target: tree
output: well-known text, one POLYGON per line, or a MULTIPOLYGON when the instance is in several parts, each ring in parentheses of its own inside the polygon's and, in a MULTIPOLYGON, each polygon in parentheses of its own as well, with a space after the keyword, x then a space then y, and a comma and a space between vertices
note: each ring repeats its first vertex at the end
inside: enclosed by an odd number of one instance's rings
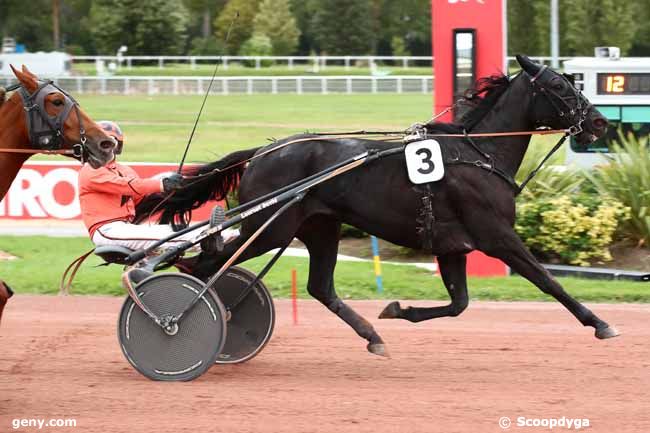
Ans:
POLYGON ((313 26, 319 30, 315 35, 315 40, 321 51, 330 55, 363 55, 371 53, 374 39, 373 27, 372 0, 356 0, 352 2, 345 0, 321 0, 313 18, 313 26))
POLYGON ((564 37, 561 41, 562 55, 593 55, 593 47, 598 46, 617 46, 621 48, 621 55, 626 54, 632 45, 637 27, 637 21, 635 17, 636 8, 634 0, 564 0, 563 4, 566 17, 566 24, 562 31, 564 37))
POLYGON ((0 36, 12 37, 15 38, 17 43, 24 44, 29 51, 50 51, 53 49, 52 8, 51 0, 30 0, 28 7, 24 0, 0 0, 0 36))
POLYGON ((95 0, 91 9, 91 29, 97 49, 104 54, 114 53, 122 45, 128 46, 128 54, 139 55, 169 55, 180 54, 184 51, 186 36, 186 26, 188 19, 188 14, 182 3, 172 0, 95 0))
POLYGON ((314 35, 318 31, 312 26, 314 14, 319 7, 320 0, 290 0, 291 4, 291 10, 296 20, 300 33, 298 48, 298 53, 301 55, 308 55, 315 50, 316 44, 314 35))
POLYGON ((230 37, 227 44, 227 49, 230 54, 236 54, 242 44, 252 36, 253 30, 253 21, 259 8, 260 0, 229 0, 225 7, 219 14, 214 22, 215 34, 218 40, 225 42, 230 29, 230 37), (240 16, 233 22, 238 12, 240 16))
POLYGON ((637 10, 634 15, 637 17, 637 28, 636 33, 633 39, 633 43, 630 49, 629 55, 634 56, 643 56, 647 57, 650 56, 650 2, 639 2, 637 5, 637 10))
MULTIPOLYGON (((545 38, 548 39, 548 30, 541 32, 537 27, 540 23, 534 3, 529 0, 510 0, 507 2, 508 12, 508 49, 510 54, 545 55, 549 52, 541 50, 540 41, 545 38), (533 36, 541 33, 541 38, 533 36)), ((547 22, 550 18, 546 14, 547 22)), ((549 0, 542 0, 547 3, 549 0)))
POLYGON ((217 12, 223 8, 227 0, 183 0, 183 2, 190 14, 190 20, 189 33, 192 38, 199 36, 204 39, 208 39, 213 35, 212 24, 216 16, 217 12))
POLYGON ((432 51, 431 26, 431 2, 427 0, 403 0, 399 1, 389 0, 373 0, 375 4, 376 21, 374 25, 376 36, 376 54, 388 55, 394 54, 393 43, 394 38, 402 39, 405 43, 405 52, 409 52, 415 55, 431 55, 432 51))
POLYGON ((282 56, 293 54, 297 46, 300 34, 295 18, 290 10, 289 0, 263 0, 254 21, 254 34, 263 34, 269 37, 272 44, 273 55, 282 56))

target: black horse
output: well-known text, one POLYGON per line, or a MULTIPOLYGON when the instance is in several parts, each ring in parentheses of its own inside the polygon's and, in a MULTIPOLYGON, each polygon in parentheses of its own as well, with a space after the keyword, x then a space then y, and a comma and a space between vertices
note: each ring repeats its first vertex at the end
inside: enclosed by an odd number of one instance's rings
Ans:
MULTIPOLYGON (((345 304, 336 294, 333 275, 336 263, 341 223, 345 222, 395 244, 418 249, 427 249, 437 256, 442 278, 451 298, 450 305, 429 308, 401 307, 397 301, 389 304, 381 314, 380 318, 400 318, 415 322, 446 316, 457 316, 467 307, 466 254, 476 249, 503 261, 546 293, 556 298, 584 325, 594 327, 597 338, 615 337, 618 332, 569 295, 527 249, 514 231, 516 191, 513 180, 529 144, 530 135, 470 140, 466 138, 439 137, 447 172, 441 181, 424 185, 413 185, 407 176, 404 153, 399 153, 351 171, 318 186, 252 243, 237 262, 241 262, 289 244, 295 236, 305 244, 311 256, 307 291, 369 341, 368 350, 381 356, 387 353, 382 340, 371 324, 345 304)), ((579 143, 587 143, 606 133, 607 121, 565 77, 520 55, 517 59, 524 70, 512 78, 498 76, 482 79, 467 97, 472 106, 457 124, 434 123, 426 125, 428 133, 530 131, 540 127, 571 128, 579 143)), ((396 147, 396 143, 355 139, 321 139, 315 136, 309 141, 287 146, 238 168, 223 172, 213 171, 247 159, 259 152, 297 138, 310 138, 302 135, 279 141, 267 147, 236 152, 219 161, 201 167, 194 173, 206 175, 178 193, 165 204, 165 218, 183 213, 211 199, 221 199, 239 183, 239 199, 242 204, 327 168, 345 159, 368 150, 381 150, 396 147)), ((219 254, 205 254, 180 262, 180 268, 204 279, 212 275, 275 210, 277 206, 246 219, 241 228, 242 236, 229 244, 219 254)), ((150 210, 155 200, 142 204, 140 213, 150 210)))

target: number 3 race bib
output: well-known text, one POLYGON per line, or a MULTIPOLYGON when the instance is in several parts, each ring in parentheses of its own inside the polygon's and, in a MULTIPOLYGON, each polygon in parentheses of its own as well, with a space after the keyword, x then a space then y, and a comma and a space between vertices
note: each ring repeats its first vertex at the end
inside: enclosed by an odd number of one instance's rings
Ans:
POLYGON ((415 184, 421 184, 438 181, 444 177, 444 168, 442 155, 439 143, 435 140, 430 139, 409 143, 405 148, 405 155, 409 178, 415 184))

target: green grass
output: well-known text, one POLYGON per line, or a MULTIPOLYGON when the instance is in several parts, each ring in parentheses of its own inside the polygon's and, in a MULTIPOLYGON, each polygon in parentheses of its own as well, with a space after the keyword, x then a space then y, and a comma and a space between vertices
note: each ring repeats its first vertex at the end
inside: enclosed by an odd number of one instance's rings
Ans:
MULTIPOLYGON (((371 76, 371 70, 367 67, 351 67, 348 71, 342 66, 329 66, 325 69, 321 68, 315 73, 312 64, 296 64, 292 70, 285 65, 279 65, 264 67, 257 69, 253 67, 248 67, 235 63, 229 63, 228 70, 219 65, 217 76, 298 76, 303 75, 332 76, 371 76)), ((130 69, 123 67, 116 72, 115 76, 213 76, 215 64, 197 64, 195 69, 191 69, 189 63, 165 63, 164 68, 160 68, 156 65, 146 66, 135 66, 130 69)), ((395 67, 381 66, 377 68, 381 73, 395 76, 432 75, 432 66, 403 68, 395 67)), ((73 67, 73 72, 83 75, 90 76, 96 75, 96 69, 94 63, 76 63, 73 67)))
MULTIPOLYGON (((18 260, 0 262, 0 275, 19 293, 55 294, 58 290, 58 282, 63 271, 71 260, 92 247, 90 241, 84 238, 0 237, 0 249, 17 256, 18 260)), ((377 296, 372 263, 338 262, 335 275, 337 291, 343 299, 432 299, 447 300, 448 296, 440 279, 423 270, 411 266, 383 265, 385 293, 377 296)), ((642 283, 602 281, 562 278, 561 282, 567 291, 582 301, 603 302, 650 302, 650 285, 642 283)), ((520 277, 499 278, 469 278, 470 298, 485 300, 548 301, 552 299, 520 277)), ((125 294, 120 285, 121 266, 96 267, 102 260, 92 256, 84 265, 75 281, 72 292, 76 294, 96 294, 119 295, 125 294)), ((306 280, 308 276, 308 260, 303 258, 283 257, 264 280, 276 298, 288 297, 290 292, 290 272, 292 268, 296 269, 298 277, 299 296, 303 298, 309 297, 305 290, 306 280)), ((244 267, 258 272, 271 256, 264 256, 247 262, 244 267)))

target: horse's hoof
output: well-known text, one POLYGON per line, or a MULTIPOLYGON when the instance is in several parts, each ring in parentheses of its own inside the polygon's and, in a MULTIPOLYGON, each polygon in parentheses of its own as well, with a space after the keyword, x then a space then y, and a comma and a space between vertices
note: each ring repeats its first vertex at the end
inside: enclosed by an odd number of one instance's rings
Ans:
POLYGON ((390 356, 384 343, 371 343, 367 345, 367 349, 369 352, 379 356, 390 358, 390 356))
POLYGON ((399 302, 395 301, 387 305, 384 310, 380 313, 379 318, 382 319, 393 319, 400 318, 401 312, 401 307, 399 302))
POLYGON ((606 339, 615 337, 621 334, 619 332, 615 327, 611 326, 607 326, 607 327, 596 329, 595 334, 595 336, 599 339, 606 339))

